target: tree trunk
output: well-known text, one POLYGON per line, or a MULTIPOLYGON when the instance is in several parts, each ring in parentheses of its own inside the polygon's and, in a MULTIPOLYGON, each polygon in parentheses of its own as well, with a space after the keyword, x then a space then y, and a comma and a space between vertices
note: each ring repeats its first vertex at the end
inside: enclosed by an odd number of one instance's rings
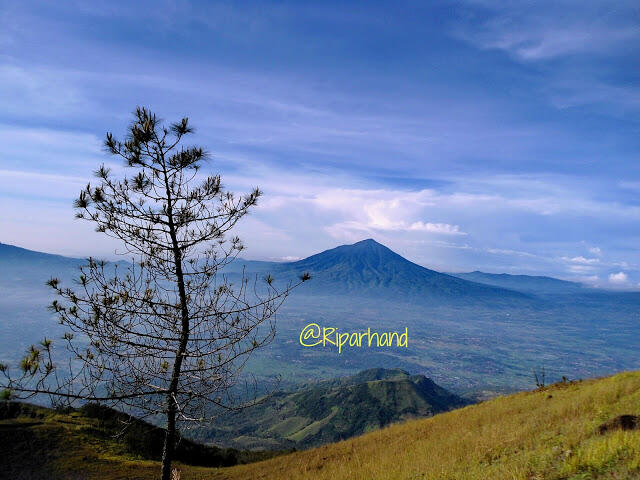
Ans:
POLYGON ((171 468, 174 450, 176 433, 176 426, 177 400, 175 395, 178 390, 182 362, 186 349, 189 336, 189 316, 182 267, 182 257, 177 238, 173 217, 173 210, 171 190, 168 179, 163 157, 164 178, 167 197, 167 215, 176 271, 176 277, 178 285, 181 314, 181 335, 173 368, 172 377, 167 398, 167 427, 162 462, 162 480, 171 480, 171 468))
POLYGON ((170 394, 168 399, 169 403, 169 406, 167 414, 167 427, 164 444, 162 457, 161 480, 171 480, 172 463, 175 443, 176 426, 175 422, 176 410, 176 406, 172 396, 170 394))

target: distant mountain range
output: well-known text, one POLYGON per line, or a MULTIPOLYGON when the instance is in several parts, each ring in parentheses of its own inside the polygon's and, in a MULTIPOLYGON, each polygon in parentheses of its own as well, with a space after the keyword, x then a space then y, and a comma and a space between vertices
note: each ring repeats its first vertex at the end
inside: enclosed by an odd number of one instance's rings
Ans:
MULTIPOLYGON (((248 365, 248 372, 262 379, 281 373, 284 387, 289 389, 306 379, 348 375, 373 367, 402 368, 407 371, 424 373, 441 385, 456 392, 483 396, 531 386, 531 370, 544 364, 553 378, 604 375, 618 370, 640 368, 637 352, 640 329, 637 314, 640 303, 640 293, 599 290, 548 277, 483 273, 445 274, 412 263, 372 239, 328 250, 299 261, 283 263, 236 260, 225 272, 231 282, 237 282, 241 269, 258 279, 269 273, 282 283, 308 271, 313 278, 297 289, 278 312, 277 337, 268 347, 260 350, 248 365), (302 348, 299 342, 300 331, 309 323, 338 328, 345 332, 377 330, 409 331, 409 348, 353 348, 341 356, 332 348, 302 348)), ((0 362, 18 362, 30 345, 42 341, 44 336, 58 340, 64 332, 47 307, 55 296, 44 283, 53 276, 70 286, 84 260, 36 252, 0 243, 0 362)))
POLYGON ((562 280, 546 276, 512 275, 503 273, 499 274, 486 273, 479 271, 473 271, 475 272, 451 274, 462 279, 497 287, 510 289, 535 294, 584 293, 590 289, 584 285, 580 283, 562 280))
MULTIPOLYGON (((401 296, 460 300, 501 298, 505 299, 524 298, 527 294, 583 292, 587 289, 581 284, 543 276, 492 274, 478 271, 452 274, 441 273, 413 263, 372 239, 368 239, 349 245, 343 245, 294 262, 273 262, 236 259, 225 271, 232 278, 243 270, 249 275, 260 275, 271 273, 278 281, 293 280, 305 271, 311 273, 313 281, 305 285, 304 293, 339 295, 359 295, 393 297, 397 298, 401 296)), ((16 282, 38 282, 38 286, 52 276, 65 277, 75 273, 78 267, 86 263, 84 259, 68 257, 34 251, 11 245, 0 243, 0 262, 5 280, 16 282)))
POLYGON ((2 272, 3 280, 9 280, 17 282, 31 282, 35 277, 40 278, 44 278, 43 282, 53 276, 73 270, 86 263, 85 259, 67 257, 59 255, 44 253, 26 249, 11 245, 0 243, 0 268, 2 272))
POLYGON ((235 414, 224 415, 217 420, 215 430, 202 431, 197 434, 198 440, 238 448, 265 448, 269 449, 304 448, 341 440, 383 427, 391 423, 412 418, 425 417, 466 405, 471 402, 449 392, 422 375, 411 375, 399 369, 390 370, 378 368, 364 371, 353 376, 310 384, 292 392, 278 392, 266 398, 259 404, 235 414))

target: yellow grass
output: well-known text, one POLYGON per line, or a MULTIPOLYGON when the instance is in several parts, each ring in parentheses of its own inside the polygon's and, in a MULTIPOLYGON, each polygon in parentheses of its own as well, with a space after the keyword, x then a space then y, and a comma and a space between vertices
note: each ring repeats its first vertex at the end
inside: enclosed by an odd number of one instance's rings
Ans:
MULTIPOLYGON (((640 414, 640 372, 629 372, 602 379, 568 384, 559 384, 540 391, 519 393, 422 420, 411 421, 345 441, 256 463, 229 468, 213 469, 176 465, 181 471, 181 480, 232 480, 236 479, 313 480, 437 479, 442 480, 517 480, 640 479, 640 431, 612 431, 604 435, 596 433, 599 425, 621 414, 640 414)), ((116 479, 154 479, 159 477, 159 463, 126 459, 117 452, 82 442, 71 434, 74 425, 66 424, 68 438, 60 456, 49 464, 51 478, 116 479)))
POLYGON ((253 464, 219 470, 215 477, 199 472, 184 472, 183 478, 270 479, 325 479, 329 480, 418 479, 483 479, 587 479, 591 478, 626 479, 640 478, 640 431, 614 431, 601 436, 597 432, 598 425, 620 414, 640 414, 640 372, 630 372, 599 380, 554 386, 541 391, 529 392, 503 397, 431 418, 397 425, 350 440, 253 464))

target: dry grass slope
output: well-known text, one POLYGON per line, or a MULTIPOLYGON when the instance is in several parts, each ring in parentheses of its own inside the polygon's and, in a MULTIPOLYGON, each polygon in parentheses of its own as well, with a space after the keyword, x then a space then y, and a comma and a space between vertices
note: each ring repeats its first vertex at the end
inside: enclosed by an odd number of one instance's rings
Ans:
MULTIPOLYGON (((539 391, 515 394, 422 420, 411 421, 345 441, 252 464, 218 469, 181 466, 181 480, 286 479, 372 480, 377 479, 501 480, 584 479, 640 479, 640 430, 627 431, 615 430, 602 435, 598 433, 598 425, 622 414, 640 414, 640 372, 629 372, 598 380, 555 385, 539 391)), ((155 479, 158 473, 158 463, 125 458, 112 449, 70 440, 65 443, 64 452, 58 451, 50 457, 50 478, 115 479, 155 479)), ((77 427, 66 425, 70 432, 77 427)))
POLYGON ((343 442, 258 463, 227 469, 223 477, 229 479, 363 479, 435 479, 444 480, 527 479, 640 479, 640 431, 615 431, 600 436, 597 431, 600 424, 621 414, 640 414, 640 372, 630 372, 603 379, 567 384, 558 384, 541 391, 519 393, 422 420, 407 422, 343 442))

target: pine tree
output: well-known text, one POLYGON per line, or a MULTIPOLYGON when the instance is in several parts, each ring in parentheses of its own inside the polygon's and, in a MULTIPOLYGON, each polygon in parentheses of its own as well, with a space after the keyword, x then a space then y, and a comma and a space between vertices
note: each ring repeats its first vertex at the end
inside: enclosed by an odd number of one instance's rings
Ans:
POLYGON ((77 288, 71 289, 54 278, 47 283, 59 296, 50 306, 67 330, 62 340, 72 355, 67 373, 56 362, 51 339, 31 348, 21 363, 19 376, 13 378, 7 365, 0 365, 5 378, 2 385, 17 398, 48 393, 55 402, 95 401, 137 412, 140 416, 161 415, 166 419, 166 435, 162 458, 162 480, 168 480, 180 422, 207 422, 218 409, 241 408, 231 391, 250 353, 274 339, 276 311, 294 287, 309 279, 308 273, 279 290, 270 275, 261 286, 245 277, 233 285, 220 271, 244 249, 239 237, 228 237, 237 222, 255 206, 262 193, 257 189, 241 197, 224 190, 220 176, 201 177, 200 169, 208 156, 201 147, 184 146, 185 137, 193 132, 186 117, 168 127, 146 108, 138 108, 125 140, 120 142, 109 132, 104 143, 108 152, 123 159, 131 175, 117 176, 103 164, 97 171, 98 185, 87 185, 74 203, 78 218, 95 223, 97 231, 118 239, 133 262, 112 264, 90 258, 80 272, 77 288))

